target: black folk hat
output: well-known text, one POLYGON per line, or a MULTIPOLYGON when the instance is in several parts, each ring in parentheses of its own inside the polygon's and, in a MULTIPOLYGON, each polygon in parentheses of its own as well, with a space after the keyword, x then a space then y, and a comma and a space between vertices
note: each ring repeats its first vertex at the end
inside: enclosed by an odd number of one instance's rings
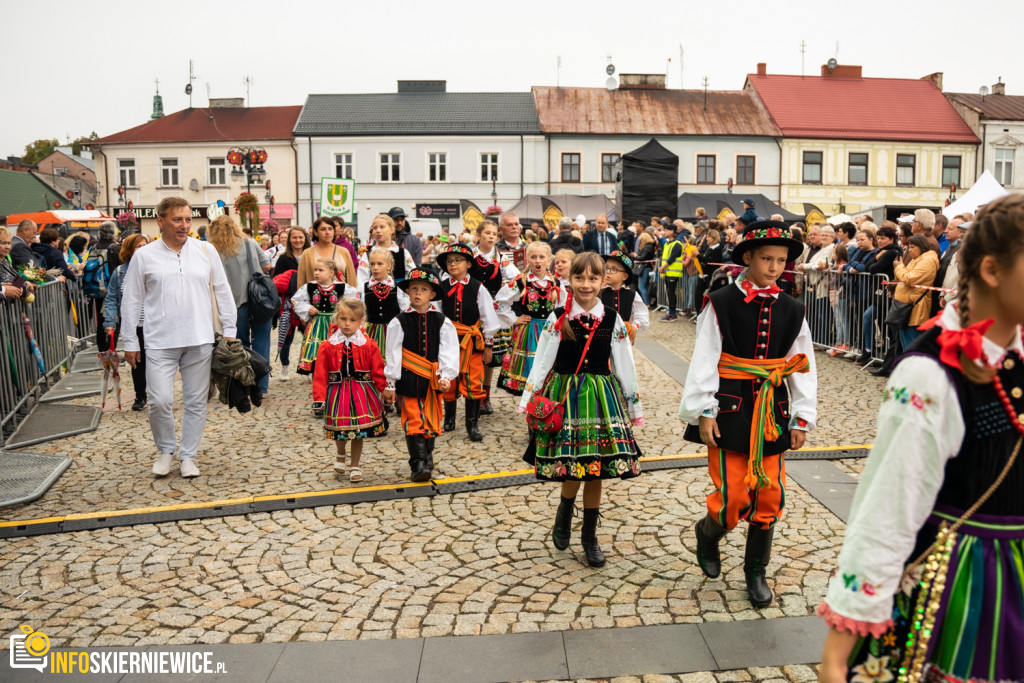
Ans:
POLYGON ((732 254, 732 261, 739 265, 743 264, 742 255, 749 250, 764 246, 785 246, 788 250, 788 261, 793 261, 803 253, 803 243, 793 238, 789 226, 783 222, 766 220, 755 222, 746 227, 741 240, 734 248, 732 254))

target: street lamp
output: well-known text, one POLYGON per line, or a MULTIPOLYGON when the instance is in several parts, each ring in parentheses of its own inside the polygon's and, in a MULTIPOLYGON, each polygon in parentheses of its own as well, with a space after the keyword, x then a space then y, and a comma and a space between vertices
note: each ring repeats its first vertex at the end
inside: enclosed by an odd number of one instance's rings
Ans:
POLYGON ((496 182, 497 176, 495 172, 491 177, 492 183, 492 191, 491 195, 492 201, 492 206, 497 206, 497 201, 496 182))
POLYGON ((247 192, 251 192, 251 185, 263 183, 267 175, 264 165, 268 158, 267 152, 261 148, 249 147, 236 147, 230 149, 226 157, 227 161, 232 165, 231 175, 232 179, 240 181, 245 177, 247 186, 247 192))

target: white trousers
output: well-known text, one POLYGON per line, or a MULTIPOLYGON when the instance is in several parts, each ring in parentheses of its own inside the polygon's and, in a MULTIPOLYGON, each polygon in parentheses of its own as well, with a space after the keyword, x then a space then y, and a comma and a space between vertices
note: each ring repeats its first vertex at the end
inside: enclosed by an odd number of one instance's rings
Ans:
POLYGON ((146 349, 147 362, 146 367, 147 392, 149 399, 149 420, 155 444, 160 453, 174 453, 177 448, 180 460, 195 459, 207 419, 207 400, 210 383, 210 372, 213 346, 209 344, 167 349, 146 349), (172 410, 174 379, 179 370, 181 375, 184 405, 180 443, 178 447, 174 416, 172 410))

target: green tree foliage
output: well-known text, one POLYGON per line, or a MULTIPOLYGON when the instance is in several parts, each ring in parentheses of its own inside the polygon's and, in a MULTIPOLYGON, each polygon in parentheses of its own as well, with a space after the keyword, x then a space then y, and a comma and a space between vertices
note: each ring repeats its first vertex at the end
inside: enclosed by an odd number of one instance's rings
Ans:
POLYGON ((56 147, 60 144, 58 139, 38 139, 26 145, 25 152, 22 157, 22 162, 29 165, 35 164, 52 153, 56 147))
POLYGON ((79 157, 83 143, 86 143, 99 137, 95 131, 93 131, 87 136, 82 136, 72 141, 72 154, 79 157))

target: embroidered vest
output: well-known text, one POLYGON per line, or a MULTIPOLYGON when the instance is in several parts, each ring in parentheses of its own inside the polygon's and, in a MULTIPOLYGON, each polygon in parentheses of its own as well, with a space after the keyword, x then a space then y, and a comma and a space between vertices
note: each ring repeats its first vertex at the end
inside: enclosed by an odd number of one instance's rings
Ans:
MULTIPOLYGON (((611 344, 616 318, 613 310, 606 309, 602 320, 592 332, 593 337, 579 372, 583 374, 608 375, 610 371, 611 344)), ((572 328, 575 339, 567 339, 563 332, 554 363, 553 372, 561 374, 574 374, 580 361, 589 332, 578 319, 564 321, 572 328)), ((555 315, 560 318, 565 308, 556 308, 555 315)))
POLYGON ((364 285, 363 299, 367 310, 367 322, 374 324, 387 324, 400 313, 396 286, 388 287, 388 293, 382 298, 373 286, 373 280, 364 285))
POLYGON ((445 280, 441 283, 446 295, 441 299, 441 307, 444 315, 453 321, 468 325, 474 325, 480 318, 477 300, 481 285, 479 281, 470 276, 468 283, 463 286, 462 299, 460 304, 457 294, 450 294, 455 285, 452 279, 445 280))
MULTIPOLYGON (((403 349, 407 349, 424 357, 429 361, 434 362, 438 360, 440 337, 440 328, 444 321, 444 315, 437 311, 431 310, 423 314, 413 311, 404 312, 397 316, 404 333, 403 349)), ((396 385, 396 393, 405 396, 426 397, 429 381, 403 368, 401 376, 396 385)))
POLYGON ((605 307, 611 310, 615 310, 624 321, 630 321, 632 314, 632 308, 636 295, 636 291, 623 287, 617 290, 615 290, 610 287, 605 287, 601 292, 601 300, 605 307))

